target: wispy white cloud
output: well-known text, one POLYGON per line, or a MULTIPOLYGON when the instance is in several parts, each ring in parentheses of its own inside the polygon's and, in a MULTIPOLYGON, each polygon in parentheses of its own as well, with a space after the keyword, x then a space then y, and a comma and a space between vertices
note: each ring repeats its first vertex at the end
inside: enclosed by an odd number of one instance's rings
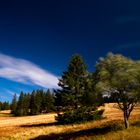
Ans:
POLYGON ((7 100, 7 96, 4 96, 0 95, 0 100, 3 101, 4 99, 4 102, 6 98, 7 100))
POLYGON ((10 94, 12 96, 14 96, 16 94, 18 98, 20 94, 17 93, 13 91, 8 89, 4 89, 4 92, 10 94))
POLYGON ((140 16, 121 16, 123 17, 118 17, 116 20, 117 23, 122 23, 135 22, 140 22, 140 16))
POLYGON ((23 59, 20 59, 13 57, 0 53, 0 77, 8 79, 14 81, 26 84, 33 84, 46 88, 57 88, 58 78, 58 77, 49 72, 45 70, 44 70, 38 66, 31 62, 23 59))

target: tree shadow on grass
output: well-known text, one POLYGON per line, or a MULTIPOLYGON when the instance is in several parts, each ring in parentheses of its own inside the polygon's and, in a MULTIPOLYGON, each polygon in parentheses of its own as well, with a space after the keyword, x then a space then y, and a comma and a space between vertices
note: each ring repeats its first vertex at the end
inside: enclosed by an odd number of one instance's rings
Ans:
POLYGON ((33 124, 29 124, 19 126, 21 127, 26 127, 27 128, 36 127, 49 126, 55 126, 53 125, 57 126, 55 125, 60 125, 60 124, 56 122, 51 122, 53 123, 47 123, 33 124))
POLYGON ((90 137, 88 136, 102 135, 106 134, 112 131, 116 131, 121 130, 123 129, 122 125, 121 125, 117 123, 108 123, 110 124, 106 124, 101 126, 97 128, 93 128, 84 130, 82 130, 75 132, 68 132, 56 134, 53 133, 49 135, 41 135, 35 138, 31 139, 32 140, 66 140, 75 139, 79 137, 87 136, 90 137))
POLYGON ((130 125, 135 126, 140 127, 140 121, 136 121, 130 125))

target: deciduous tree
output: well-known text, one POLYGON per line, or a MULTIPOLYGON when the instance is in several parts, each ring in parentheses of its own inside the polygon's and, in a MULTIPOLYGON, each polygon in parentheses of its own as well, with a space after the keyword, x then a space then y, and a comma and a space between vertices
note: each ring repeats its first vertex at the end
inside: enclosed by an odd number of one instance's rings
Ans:
POLYGON ((96 90, 103 93, 106 92, 110 94, 113 98, 114 101, 118 103, 119 108, 123 111, 124 117, 125 127, 127 128, 129 127, 129 123, 128 120, 130 115, 137 103, 139 99, 140 94, 139 91, 140 83, 138 78, 139 74, 139 68, 138 63, 132 60, 121 55, 115 55, 111 53, 109 53, 106 58, 101 58, 98 62, 96 66, 96 78, 98 81, 96 85, 96 90))

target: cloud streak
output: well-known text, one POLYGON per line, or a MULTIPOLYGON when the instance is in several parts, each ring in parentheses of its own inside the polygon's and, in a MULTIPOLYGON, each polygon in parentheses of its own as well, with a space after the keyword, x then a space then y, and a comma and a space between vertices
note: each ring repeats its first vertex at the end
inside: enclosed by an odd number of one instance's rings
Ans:
POLYGON ((116 49, 119 50, 133 48, 140 48, 140 42, 133 42, 135 43, 131 43, 123 44, 115 46, 116 49))
POLYGON ((16 93, 17 98, 18 97, 21 95, 13 91, 8 89, 4 89, 4 93, 8 93, 9 95, 14 96, 16 93))
POLYGON ((46 88, 57 88, 58 78, 58 77, 45 70, 44 70, 38 66, 31 62, 23 59, 20 59, 13 57, 0 53, 0 77, 3 78, 17 82, 19 82, 25 84, 33 84, 46 88))
POLYGON ((116 19, 117 24, 118 23, 122 23, 135 22, 140 22, 140 16, 123 16, 116 19))

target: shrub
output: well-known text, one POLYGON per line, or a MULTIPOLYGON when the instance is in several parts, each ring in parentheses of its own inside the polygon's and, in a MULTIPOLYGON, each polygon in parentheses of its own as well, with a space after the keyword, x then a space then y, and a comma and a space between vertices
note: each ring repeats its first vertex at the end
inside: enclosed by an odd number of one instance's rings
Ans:
POLYGON ((113 131, 123 130, 124 128, 124 127, 122 123, 123 122, 114 121, 112 121, 102 126, 102 128, 105 128, 106 130, 113 131))
POLYGON ((102 117, 102 113, 103 115, 104 110, 93 111, 91 108, 85 107, 81 107, 75 110, 70 110, 70 109, 66 111, 66 112, 62 114, 58 114, 55 119, 59 122, 58 123, 62 124, 66 124, 77 123, 89 121, 94 120, 101 119, 102 117))

